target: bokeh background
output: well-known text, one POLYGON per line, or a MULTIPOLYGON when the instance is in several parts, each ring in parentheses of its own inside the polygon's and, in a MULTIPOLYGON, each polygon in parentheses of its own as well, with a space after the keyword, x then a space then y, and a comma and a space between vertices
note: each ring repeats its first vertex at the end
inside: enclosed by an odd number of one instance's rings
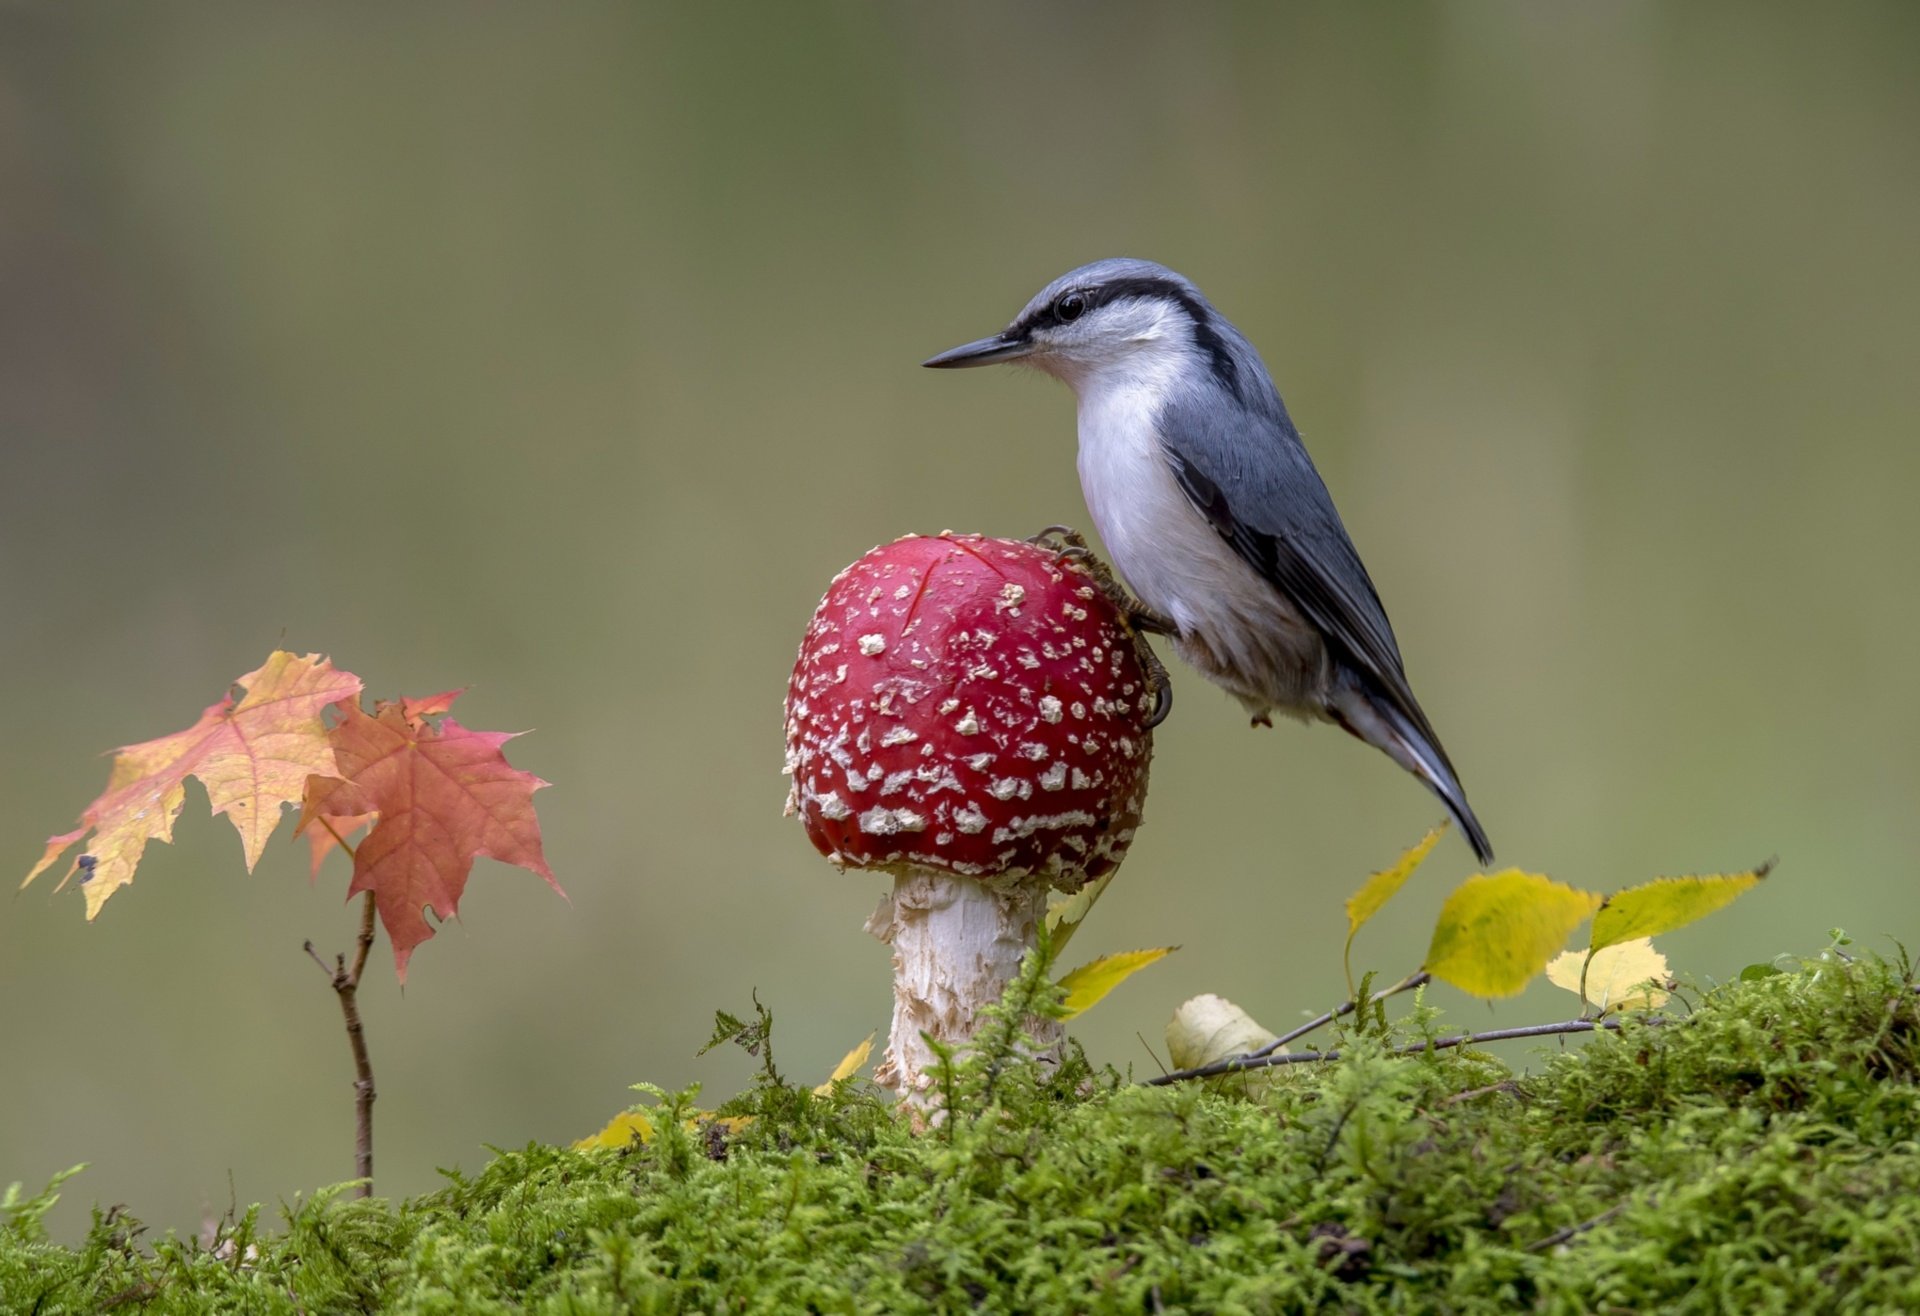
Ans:
MULTIPOLYGON (((103 749, 177 729, 274 647, 327 651, 385 696, 465 685, 469 725, 537 729, 510 753, 557 786, 538 798, 564 902, 527 874, 482 861, 458 921, 419 951, 403 994, 382 945, 363 997, 376 1069, 378 1188, 417 1193, 494 1145, 583 1135, 625 1103, 636 1080, 733 1092, 745 1059, 695 1055, 717 1007, 772 1006, 781 1066, 811 1079, 888 1016, 886 952, 859 930, 881 883, 831 872, 782 813, 780 703, 796 640, 829 576, 876 541, 945 527, 1018 534, 1083 520, 1068 393, 1033 374, 922 372, 924 355, 999 328, 1046 279, 1098 255, 1151 255, 1191 275, 1264 351, 1384 595, 1419 689, 1506 861, 1596 888, 1780 857, 1777 876, 1730 911, 1666 941, 1678 966, 1710 979, 1849 928, 1877 948, 1920 938, 1914 495, 1920 484, 1920 10, 1900 4, 386 6, 9 5, 0 14, 0 847, 19 874, 105 783, 103 749)), ((0 1183, 90 1162, 54 1221, 70 1237, 95 1201, 183 1230, 237 1201, 281 1200, 351 1174, 350 1068, 335 1001, 299 945, 348 946, 343 863, 309 887, 300 848, 280 840, 253 876, 195 787, 177 834, 89 926, 77 895, 36 886, 0 907, 0 1183)), ((1148 826, 1074 954, 1176 941, 1184 951, 1128 984, 1076 1029, 1096 1058, 1143 1070, 1177 1001, 1217 990, 1281 1026, 1340 996, 1341 899, 1440 814, 1412 780, 1331 728, 1252 733, 1230 699, 1177 671, 1179 704, 1160 737, 1148 826)), ((1363 938, 1357 958, 1394 974, 1415 966, 1443 895, 1471 864, 1456 838, 1363 938)), ((1569 1000, 1540 988, 1495 1010, 1437 991, 1459 1022, 1560 1016, 1569 1000)))

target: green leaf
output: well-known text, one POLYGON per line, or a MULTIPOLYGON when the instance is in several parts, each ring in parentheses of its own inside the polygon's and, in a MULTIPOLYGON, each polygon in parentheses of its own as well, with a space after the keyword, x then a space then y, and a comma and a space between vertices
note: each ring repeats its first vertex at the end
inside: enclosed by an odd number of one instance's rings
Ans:
POLYGON ((1601 904, 1601 896, 1511 868, 1497 874, 1471 876, 1450 894, 1438 918, 1424 967, 1430 974, 1475 996, 1490 998, 1517 995, 1563 945, 1572 930, 1601 904))
POLYGON ((1388 869, 1374 873, 1345 904, 1350 927, 1342 955, 1350 999, 1359 999, 1354 987, 1350 963, 1350 950, 1358 930, 1385 906, 1437 845, 1449 825, 1443 821, 1409 849, 1388 869))
POLYGON ((1660 878, 1607 896, 1592 925, 1590 945, 1595 950, 1639 937, 1652 937, 1677 929, 1721 908, 1760 882, 1771 868, 1765 864, 1758 869, 1736 874, 1660 878))
POLYGON ((1076 968, 1060 979, 1057 985, 1066 993, 1062 1019, 1071 1019, 1091 1008, 1128 977, 1163 958, 1177 948, 1172 946, 1114 953, 1100 957, 1076 968))
POLYGON ((1064 949, 1112 879, 1115 869, 1089 883, 1072 895, 1055 897, 1050 902, 1046 917, 1046 927, 1051 936, 1053 953, 1057 957, 1064 949))

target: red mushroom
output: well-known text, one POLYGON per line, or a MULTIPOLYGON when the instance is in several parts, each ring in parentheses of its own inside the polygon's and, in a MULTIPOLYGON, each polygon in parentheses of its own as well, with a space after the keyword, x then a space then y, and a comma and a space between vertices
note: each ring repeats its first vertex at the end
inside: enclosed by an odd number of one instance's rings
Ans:
POLYGON ((1119 865, 1139 824, 1147 782, 1156 691, 1143 661, 1143 645, 1089 567, 1032 543, 950 534, 907 537, 875 549, 836 576, 807 629, 790 682, 786 726, 789 813, 798 812, 813 844, 837 866, 890 872, 895 882, 866 927, 894 950, 895 1005, 890 1042, 876 1079, 911 1100, 925 1102, 932 1054, 921 1034, 951 1045, 970 1039, 979 1009, 997 1000, 1044 921, 1048 891, 1074 891, 1119 865))

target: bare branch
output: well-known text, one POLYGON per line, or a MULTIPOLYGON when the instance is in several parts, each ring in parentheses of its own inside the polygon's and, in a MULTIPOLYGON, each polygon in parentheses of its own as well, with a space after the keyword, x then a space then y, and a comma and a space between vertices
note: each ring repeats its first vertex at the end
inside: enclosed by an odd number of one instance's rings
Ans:
MULTIPOLYGON (((1272 1043, 1248 1054, 1248 1059, 1258 1059, 1271 1055, 1280 1048, 1353 1012, 1357 1006, 1357 1001, 1351 1000, 1317 1017, 1276 1038, 1272 1043)), ((1431 981, 1431 975, 1421 970, 1370 997, 1369 1004, 1377 1003, 1401 992, 1422 986, 1431 981)))
MULTIPOLYGON (((1494 1030, 1446 1037, 1396 1048, 1388 1054, 1413 1055, 1492 1042, 1620 1029, 1623 1019, 1611 1017, 1598 1020, 1578 1019, 1556 1023, 1494 1030)), ((1144 1080, 1142 1085, 1161 1086, 1187 1080, 1213 1077, 1224 1074, 1295 1064, 1328 1062, 1339 1059, 1342 1053, 1337 1050, 1233 1057, 1207 1065, 1144 1080)), ((1660 1016, 1650 1016, 1641 1021, 1651 1026, 1665 1022, 1660 1016)))
POLYGON ((330 981, 333 976, 333 970, 329 968, 317 952, 312 941, 308 940, 302 944, 305 952, 316 964, 330 981))
POLYGON ((350 982, 357 988, 361 980, 375 937, 375 922, 376 910, 375 893, 370 890, 366 893, 357 941, 357 949, 350 982))
POLYGON ((376 909, 374 892, 368 891, 364 899, 355 959, 350 973, 345 954, 337 956, 334 967, 329 970, 309 940, 303 947, 327 975, 340 1003, 355 1070, 355 1178, 360 1181, 354 1195, 365 1198, 372 1195, 372 1108, 377 1094, 363 1026, 357 1003, 357 991, 374 939, 376 909))
POLYGON ((1528 1245, 1526 1250, 1530 1252, 1544 1251, 1567 1242, 1580 1234, 1588 1231, 1608 1221, 1622 1212, 1629 1203, 1623 1201, 1594 1217, 1566 1227, 1528 1245))

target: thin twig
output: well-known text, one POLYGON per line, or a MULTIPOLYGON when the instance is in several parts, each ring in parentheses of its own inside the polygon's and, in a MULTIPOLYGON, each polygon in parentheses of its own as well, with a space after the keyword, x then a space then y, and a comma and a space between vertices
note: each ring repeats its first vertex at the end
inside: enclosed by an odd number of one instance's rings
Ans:
POLYGON ((1530 1252, 1544 1251, 1564 1243, 1610 1220, 1622 1212, 1629 1203, 1623 1201, 1594 1217, 1566 1227, 1528 1245, 1526 1250, 1530 1252))
POLYGON ((1500 1082, 1455 1093, 1445 1098, 1441 1104, 1448 1106, 1500 1092, 1518 1095, 1519 1089, 1516 1080, 1506 1080, 1500 1082))
MULTIPOLYGON (((353 964, 350 972, 345 954, 338 955, 330 970, 309 940, 303 947, 327 975, 340 1003, 355 1070, 355 1160, 356 1196, 366 1198, 372 1195, 373 1152, 372 1131, 372 1108, 377 1095, 362 1021, 357 1004, 357 992, 375 939, 376 913, 375 892, 366 891, 353 964)), ((324 814, 318 819, 349 857, 354 857, 354 850, 324 814)))
MULTIPOLYGON (((1248 1059, 1258 1059, 1272 1054, 1280 1048, 1356 1010, 1357 1002, 1351 999, 1341 1005, 1287 1032, 1265 1046, 1248 1054, 1248 1059)), ((1398 993, 1420 987, 1431 981, 1431 975, 1422 970, 1371 996, 1368 1005, 1383 1001, 1398 993)))
POLYGON ((1169 1072, 1165 1063, 1160 1058, 1143 1034, 1136 1031, 1136 1036, 1150 1057, 1163 1074, 1169 1072))
POLYGON ((312 941, 309 940, 303 943, 303 949, 308 956, 313 959, 324 975, 331 981, 334 970, 329 968, 316 950, 312 941))
POLYGON ((374 892, 370 890, 366 893, 357 941, 357 949, 351 976, 352 985, 357 988, 362 978, 370 952, 375 940, 376 905, 374 892))
POLYGON ((372 942, 375 913, 375 894, 370 890, 365 897, 358 951, 352 975, 348 977, 344 964, 344 956, 340 957, 340 972, 335 979, 335 989, 339 997, 356 1071, 355 1092, 356 1133, 355 1144, 355 1176, 360 1182, 356 1190, 357 1197, 372 1196, 373 1153, 372 1110, 377 1094, 362 1022, 357 1006, 357 990, 372 942))
MULTIPOLYGON (((1598 1020, 1574 1020, 1557 1023, 1495 1030, 1440 1038, 1393 1049, 1391 1055, 1414 1055, 1491 1042, 1619 1029, 1625 1022, 1617 1017, 1598 1020)), ((1339 1059, 1342 1053, 1336 1049, 1327 1051, 1233 1057, 1204 1066, 1143 1080, 1143 1086, 1162 1086, 1186 1080, 1214 1077, 1223 1074, 1285 1065, 1327 1062, 1339 1059)), ((1650 1026, 1663 1022, 1658 1015, 1641 1020, 1650 1026)))

